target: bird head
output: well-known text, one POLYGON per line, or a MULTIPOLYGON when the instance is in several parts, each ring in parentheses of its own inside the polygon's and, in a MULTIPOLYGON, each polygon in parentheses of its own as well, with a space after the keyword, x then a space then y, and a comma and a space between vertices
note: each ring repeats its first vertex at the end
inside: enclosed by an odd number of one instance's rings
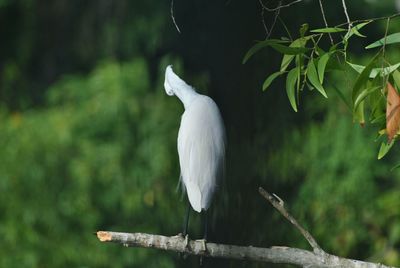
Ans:
POLYGON ((172 96, 174 95, 174 93, 173 89, 171 85, 174 79, 177 79, 174 77, 177 77, 175 73, 174 73, 172 69, 172 65, 168 65, 170 66, 167 66, 165 74, 165 78, 164 87, 167 94, 167 95, 172 96))

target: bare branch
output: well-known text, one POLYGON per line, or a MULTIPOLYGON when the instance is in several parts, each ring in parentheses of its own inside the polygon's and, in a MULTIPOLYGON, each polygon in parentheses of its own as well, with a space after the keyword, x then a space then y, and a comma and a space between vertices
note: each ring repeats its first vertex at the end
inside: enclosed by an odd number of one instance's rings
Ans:
POLYGON ((181 32, 176 22, 174 15, 174 10, 173 8, 174 4, 174 0, 171 0, 171 5, 170 9, 171 17, 172 20, 174 25, 179 33, 181 33, 181 32))
MULTIPOLYGON (((321 11, 325 26, 327 28, 329 27, 327 21, 324 10, 322 2, 322 0, 319 0, 320 9, 321 11)), ((331 33, 328 32, 328 36, 329 36, 332 47, 334 44, 334 43, 331 33)))
POLYGON ((313 249, 315 253, 321 255, 325 254, 325 253, 315 240, 310 233, 301 226, 300 225, 287 211, 284 206, 284 204, 283 200, 275 195, 276 194, 272 195, 266 191, 261 187, 259 187, 259 193, 277 209, 280 213, 298 229, 306 240, 307 240, 313 249))
POLYGON ((304 0, 294 0, 294 1, 284 5, 281 5, 279 1, 279 3, 277 7, 273 8, 268 8, 261 0, 260 2, 263 8, 266 10, 271 12, 272 11, 281 10, 279 9, 285 8, 300 2, 304 0))
POLYGON ((141 233, 125 233, 117 232, 99 231, 95 234, 101 242, 112 242, 121 244, 127 247, 137 247, 152 248, 206 257, 225 258, 231 259, 256 261, 272 263, 293 264, 298 266, 311 268, 315 267, 324 268, 342 267, 351 268, 357 268, 361 267, 372 268, 386 268, 390 266, 342 258, 328 254, 322 256, 310 251, 295 248, 283 247, 262 248, 250 246, 240 246, 210 243, 205 243, 204 240, 189 240, 181 235, 173 236, 169 237, 165 236, 141 233))
MULTIPOLYGON (((264 5, 262 1, 263 0, 259 0, 259 2, 261 6, 261 20, 266 33, 266 39, 269 39, 271 35, 277 21, 277 19, 280 13, 280 9, 278 9, 275 11, 274 12, 274 16, 273 21, 269 30, 268 28, 265 21, 264 14, 265 10, 267 10, 264 5)), ((281 6, 282 1, 278 1, 278 6, 281 6)))
MULTIPOLYGON (((381 66, 382 70, 382 74, 384 74, 384 67, 386 60, 385 55, 386 57, 386 46, 388 30, 390 22, 390 18, 388 18, 386 22, 386 26, 384 38, 384 43, 382 47, 382 64, 381 66)), ((385 89, 389 78, 388 74, 387 76, 383 75, 382 82, 382 89, 385 89)))
POLYGON ((267 36, 269 35, 269 30, 266 24, 264 16, 265 9, 263 5, 262 0, 259 0, 259 2, 261 6, 261 21, 267 36))
POLYGON ((347 8, 345 0, 342 0, 342 4, 346 18, 348 25, 348 30, 349 32, 352 26, 352 23, 348 14, 347 8))
POLYGON ((338 27, 339 27, 350 24, 354 24, 358 23, 374 21, 384 20, 391 19, 395 18, 400 17, 400 12, 398 13, 396 13, 389 16, 378 17, 367 19, 360 19, 348 22, 342 23, 335 26, 338 27))

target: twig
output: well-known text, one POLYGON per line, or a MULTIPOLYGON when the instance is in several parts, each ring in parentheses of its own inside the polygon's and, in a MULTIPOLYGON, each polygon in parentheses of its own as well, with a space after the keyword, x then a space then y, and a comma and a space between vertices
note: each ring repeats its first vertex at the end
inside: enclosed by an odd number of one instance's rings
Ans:
POLYGON ((178 26, 175 19, 174 14, 173 5, 174 7, 174 0, 171 0, 171 5, 170 9, 171 17, 172 20, 174 25, 179 33, 181 34, 180 28, 178 26))
POLYGON ((348 14, 347 8, 345 0, 342 0, 342 4, 346 18, 348 25, 348 33, 351 29, 352 25, 352 23, 348 14))
MULTIPOLYGON (((274 18, 272 24, 270 28, 270 31, 266 38, 267 39, 269 39, 275 26, 277 19, 280 13, 280 10, 282 9, 279 9, 275 11, 274 18)), ((279 1, 279 5, 281 2, 282 1, 279 1)))
POLYGON ((269 35, 269 30, 266 24, 264 16, 264 13, 266 9, 265 9, 263 4, 262 1, 263 0, 259 0, 259 2, 261 6, 261 21, 265 31, 268 37, 269 35))
POLYGON ((102 242, 112 242, 121 244, 127 247, 137 247, 152 248, 183 253, 193 255, 209 257, 256 261, 272 263, 291 264, 297 265, 303 267, 335 268, 339 267, 354 268, 364 267, 369 268, 391 268, 388 266, 378 264, 343 258, 328 254, 322 256, 310 251, 295 248, 285 247, 276 247, 264 248, 249 246, 241 246, 211 243, 204 243, 204 240, 187 240, 181 235, 167 237, 165 236, 141 233, 127 233, 103 231, 97 231, 96 236, 102 242))
POLYGON ((385 33, 384 38, 384 43, 382 47, 382 58, 385 59, 385 50, 387 39, 388 30, 390 22, 390 18, 387 18, 385 33))
POLYGON ((315 240, 310 233, 301 226, 300 225, 288 212, 285 208, 284 206, 284 202, 280 198, 276 198, 276 197, 275 193, 274 196, 269 193, 261 187, 259 187, 259 193, 277 209, 280 213, 298 229, 306 240, 307 240, 313 249, 313 251, 317 254, 321 255, 325 254, 325 253, 315 240))
POLYGON ((294 1, 284 5, 282 5, 279 3, 277 7, 273 8, 268 8, 261 0, 260 2, 263 8, 266 10, 272 12, 270 11, 275 11, 280 9, 285 8, 300 2, 304 0, 296 0, 294 1))
MULTIPOLYGON (((329 27, 327 21, 324 10, 322 2, 322 0, 319 0, 320 9, 321 11, 325 26, 327 28, 329 27)), ((331 33, 328 32, 328 36, 329 36, 332 47, 334 44, 334 43, 331 33)))
MULTIPOLYGON (((266 39, 269 39, 271 35, 277 21, 277 19, 280 13, 280 9, 277 9, 275 12, 272 24, 271 25, 269 30, 268 28, 265 21, 264 14, 265 10, 267 10, 264 5, 262 1, 263 0, 259 0, 259 2, 261 6, 261 20, 266 33, 266 39)), ((278 4, 278 6, 281 6, 282 1, 279 1, 278 4)))
POLYGON ((391 19, 398 17, 400 17, 400 12, 398 13, 396 13, 389 16, 378 17, 367 19, 360 19, 348 22, 342 23, 335 26, 338 27, 350 24, 354 24, 363 22, 376 21, 382 20, 391 19))
POLYGON ((388 74, 386 77, 384 74, 385 55, 386 51, 386 46, 388 30, 390 22, 390 18, 388 18, 386 24, 386 26, 384 38, 384 43, 382 47, 382 63, 381 67, 382 71, 382 89, 385 89, 388 79, 388 74))

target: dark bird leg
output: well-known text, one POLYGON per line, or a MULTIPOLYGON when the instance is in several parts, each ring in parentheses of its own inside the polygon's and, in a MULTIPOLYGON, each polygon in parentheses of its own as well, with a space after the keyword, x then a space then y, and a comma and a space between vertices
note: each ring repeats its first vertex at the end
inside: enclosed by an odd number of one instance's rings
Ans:
MULTIPOLYGON (((208 219, 207 215, 208 215, 206 210, 204 210, 203 221, 204 234, 203 235, 203 243, 204 251, 207 251, 206 245, 208 233, 208 219)), ((203 264, 203 258, 201 255, 200 260, 200 265, 202 268, 203 264)))
POLYGON ((204 211, 203 223, 204 229, 204 233, 203 238, 206 242, 207 241, 208 231, 208 222, 207 211, 204 211))
MULTIPOLYGON (((184 219, 183 230, 183 234, 182 234, 186 241, 187 243, 189 239, 188 234, 189 221, 190 211, 190 203, 188 200, 188 204, 185 217, 184 219)), ((187 255, 183 254, 184 253, 179 253, 180 260, 181 259, 186 259, 187 255)), ((186 247, 188 246, 187 244, 186 247)))
POLYGON ((184 223, 183 236, 185 237, 188 233, 189 220, 190 212, 190 203, 188 200, 188 204, 185 218, 184 223))

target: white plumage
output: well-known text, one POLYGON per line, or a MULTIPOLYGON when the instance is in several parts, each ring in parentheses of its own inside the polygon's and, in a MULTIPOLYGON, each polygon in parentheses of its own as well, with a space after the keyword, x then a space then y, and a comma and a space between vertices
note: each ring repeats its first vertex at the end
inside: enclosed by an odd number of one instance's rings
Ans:
POLYGON ((182 116, 178 137, 178 150, 181 173, 181 178, 187 192, 189 201, 192 207, 195 211, 200 212, 209 208, 212 198, 223 172, 225 155, 225 131, 222 119, 218 108, 214 101, 207 96, 199 94, 174 73, 170 65, 166 69, 164 86, 167 94, 171 96, 175 95, 181 100, 185 107, 185 111, 182 116))

